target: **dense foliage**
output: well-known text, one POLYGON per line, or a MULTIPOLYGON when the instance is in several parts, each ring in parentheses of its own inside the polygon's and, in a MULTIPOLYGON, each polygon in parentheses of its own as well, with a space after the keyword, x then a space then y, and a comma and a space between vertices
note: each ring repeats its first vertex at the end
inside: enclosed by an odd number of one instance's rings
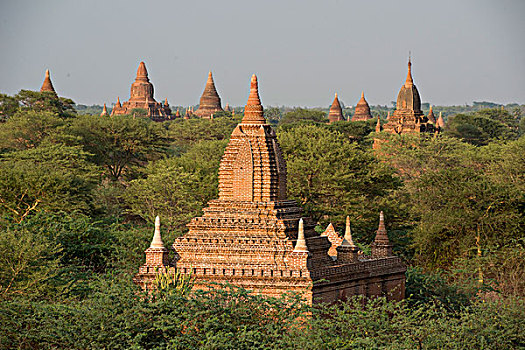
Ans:
MULTIPOLYGON (((186 225, 217 193, 217 176, 220 159, 240 115, 218 114, 214 120, 180 119, 156 124, 137 113, 127 116, 103 117, 76 113, 72 102, 49 93, 22 91, 14 96, 0 95, 0 330, 0 347, 25 349, 42 348, 211 348, 238 349, 271 348, 323 349, 344 348, 513 349, 525 347, 523 327, 525 286, 525 138, 520 106, 511 111, 484 104, 471 113, 463 109, 450 113, 444 133, 434 137, 391 136, 372 133, 376 119, 366 122, 326 124, 326 113, 320 110, 269 108, 265 115, 275 126, 288 168, 288 192, 323 229, 330 221, 341 231, 345 217, 350 216, 356 241, 365 251, 373 238, 379 211, 384 210, 394 251, 407 263, 407 301, 393 304, 380 299, 366 302, 358 299, 334 306, 305 307, 295 295, 276 300, 260 297, 243 290, 227 288, 189 294, 187 287, 171 290, 168 282, 155 295, 142 295, 130 279, 142 262, 152 234, 152 221, 157 214, 163 219, 163 240, 167 245, 187 230, 186 225), (374 139, 383 139, 380 152, 371 148, 374 139)), ((378 113, 384 118, 387 108, 378 113)))

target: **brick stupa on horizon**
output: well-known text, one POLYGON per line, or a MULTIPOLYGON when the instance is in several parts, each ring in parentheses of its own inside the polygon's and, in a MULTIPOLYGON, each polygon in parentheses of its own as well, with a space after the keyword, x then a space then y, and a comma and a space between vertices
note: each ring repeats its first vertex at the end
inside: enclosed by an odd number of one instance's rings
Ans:
POLYGON ((393 114, 388 118, 388 122, 383 127, 384 131, 394 134, 413 133, 434 132, 435 130, 434 126, 423 113, 421 109, 421 101, 419 93, 413 81, 411 70, 411 61, 409 57, 408 66, 408 71, 406 80, 404 84, 401 88, 397 97, 396 108, 393 114))
POLYGON ((359 250, 353 243, 349 226, 344 238, 335 249, 337 256, 331 257, 328 252, 332 245, 326 236, 322 236, 314 230, 315 222, 311 219, 303 216, 303 211, 294 200, 287 199, 287 175, 286 166, 275 132, 265 119, 258 92, 257 76, 252 75, 250 92, 243 119, 233 132, 220 164, 219 173, 219 198, 209 202, 201 217, 194 217, 188 225, 189 232, 175 240, 172 246, 175 252, 175 261, 167 262, 167 254, 156 226, 154 242, 146 251, 146 262, 135 277, 135 282, 147 290, 152 287, 156 271, 176 271, 185 275, 191 274, 195 279, 195 289, 207 289, 210 283, 228 283, 245 288, 266 296, 278 296, 287 291, 300 292, 307 303, 334 302, 356 294, 370 297, 383 295, 392 301, 404 298, 406 268, 399 258, 392 255, 385 247, 389 245, 387 233, 382 228, 377 247, 372 247, 372 256, 358 255, 359 250))
POLYGON ((335 93, 334 101, 333 102, 330 108, 328 117, 329 121, 329 123, 331 123, 339 121, 343 121, 344 119, 341 106, 338 97, 337 93, 335 93))
POLYGON ((200 99, 199 107, 193 114, 206 119, 211 119, 214 113, 218 112, 223 110, 221 106, 221 100, 218 94, 216 89, 211 71, 209 71, 208 78, 203 93, 200 99))
POLYGON ((54 87, 50 78, 50 74, 49 69, 46 69, 45 76, 43 83, 40 89, 40 92, 51 92, 56 95, 57 95, 56 91, 55 91, 54 87))
POLYGON ((373 118, 372 117, 369 105, 364 96, 364 90, 361 95, 361 97, 356 106, 354 114, 352 118, 352 121, 366 121, 373 118))
POLYGON ((170 109, 166 99, 164 107, 161 102, 157 102, 154 98, 154 88, 148 77, 148 73, 144 62, 140 62, 135 80, 131 86, 130 99, 127 101, 121 104, 119 98, 117 98, 117 102, 112 109, 111 115, 133 114, 133 109, 142 109, 146 110, 146 116, 156 121, 163 121, 171 118, 171 109, 170 109))

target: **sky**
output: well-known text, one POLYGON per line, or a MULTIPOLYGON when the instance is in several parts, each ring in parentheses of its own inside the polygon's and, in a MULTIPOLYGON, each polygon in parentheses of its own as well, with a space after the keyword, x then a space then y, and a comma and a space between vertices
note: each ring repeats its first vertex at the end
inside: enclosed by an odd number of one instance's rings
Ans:
POLYGON ((60 96, 68 97, 80 104, 112 104, 118 96, 126 101, 140 61, 145 61, 157 100, 168 98, 170 105, 196 105, 202 93, 210 69, 213 73, 216 87, 224 105, 244 106, 248 97, 251 74, 257 73, 262 104, 266 106, 328 107, 336 91, 344 105, 356 105, 362 90, 371 105, 391 105, 406 77, 408 56, 411 52, 413 78, 423 101, 436 105, 463 105, 478 101, 525 104, 525 0, 397 0, 352 1, 348 0, 231 0, 158 1, 124 0, 0 0, 0 92, 12 95, 22 89, 39 90, 43 80, 45 69, 49 69, 54 86, 60 96))

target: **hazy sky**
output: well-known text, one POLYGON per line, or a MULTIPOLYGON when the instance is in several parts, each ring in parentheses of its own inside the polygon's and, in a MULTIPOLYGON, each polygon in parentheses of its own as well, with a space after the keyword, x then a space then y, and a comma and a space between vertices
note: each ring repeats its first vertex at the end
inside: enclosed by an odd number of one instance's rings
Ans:
POLYGON ((171 105, 198 104, 209 70, 213 70, 216 86, 224 104, 243 106, 247 101, 251 74, 258 74, 262 105, 313 106, 329 106, 336 91, 345 105, 355 105, 363 89, 370 104, 389 104, 393 101, 406 77, 408 51, 412 51, 413 75, 423 101, 438 105, 463 104, 486 100, 500 103, 525 102, 525 0, 464 0, 405 1, 383 0, 366 1, 298 0, 221 1, 59 0, 0 0, 0 93, 16 94, 20 89, 38 90, 42 84, 45 69, 49 67, 54 86, 59 94, 82 104, 114 103, 117 96, 127 101, 139 61, 145 61, 157 100, 167 97, 171 105))

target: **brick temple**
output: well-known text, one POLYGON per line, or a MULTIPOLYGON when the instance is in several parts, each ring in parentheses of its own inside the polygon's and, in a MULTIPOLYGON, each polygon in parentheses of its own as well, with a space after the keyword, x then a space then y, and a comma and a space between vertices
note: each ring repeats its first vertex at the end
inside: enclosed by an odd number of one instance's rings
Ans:
POLYGON ((353 117, 352 116, 352 121, 366 121, 373 118, 372 117, 369 105, 365 98, 364 93, 364 91, 363 91, 360 99, 356 105, 353 117))
POLYGON ((338 97, 337 93, 335 93, 335 96, 332 104, 329 110, 329 116, 328 114, 329 123, 331 123, 344 120, 344 116, 343 115, 341 106, 338 97))
POLYGON ((409 58, 408 65, 408 71, 406 80, 404 84, 401 88, 397 97, 396 108, 393 114, 388 118, 388 122, 383 126, 383 130, 392 134, 433 132, 437 131, 434 125, 424 114, 421 109, 421 99, 417 88, 413 81, 411 70, 411 61, 409 58))
POLYGON ((195 276, 195 289, 206 289, 210 282, 234 284, 267 296, 278 296, 287 291, 302 292, 307 303, 334 302, 354 295, 375 296, 385 296, 393 301, 404 298, 406 268, 399 258, 393 255, 385 227, 382 213, 370 256, 363 255, 353 241, 349 220, 344 238, 331 241, 328 236, 318 234, 314 229, 316 222, 305 216, 295 201, 287 199, 286 165, 274 131, 264 118, 258 91, 257 77, 253 74, 251 88, 243 119, 233 132, 220 164, 219 173, 219 198, 209 202, 202 216, 193 218, 188 226, 190 232, 176 239, 172 247, 175 252, 175 261, 168 261, 168 251, 161 241, 159 223, 157 222, 153 241, 146 251, 146 261, 134 279, 145 289, 151 288, 157 270, 177 271, 195 276))
POLYGON ((166 98, 164 105, 154 99, 154 90, 153 85, 149 80, 148 73, 144 62, 140 62, 137 72, 135 81, 131 85, 130 99, 127 101, 121 104, 119 98, 117 98, 117 103, 112 107, 111 115, 133 114, 133 109, 142 109, 146 110, 146 116, 156 121, 162 121, 170 119, 172 113, 166 98))
POLYGON ((206 119, 212 119, 214 113, 218 112, 223 110, 221 106, 221 100, 218 94, 216 89, 211 71, 209 71, 208 78, 203 93, 200 99, 199 107, 193 114, 206 119))

